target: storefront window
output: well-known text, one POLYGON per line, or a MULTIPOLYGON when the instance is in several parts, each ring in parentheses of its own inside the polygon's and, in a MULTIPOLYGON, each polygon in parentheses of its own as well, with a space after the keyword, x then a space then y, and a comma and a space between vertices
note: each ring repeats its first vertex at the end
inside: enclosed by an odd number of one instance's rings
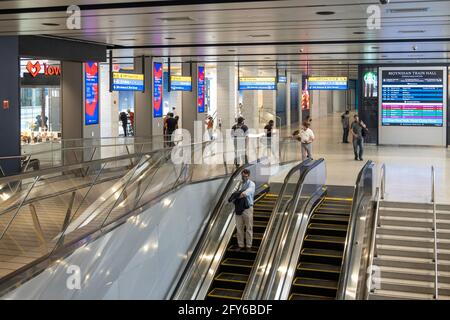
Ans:
POLYGON ((21 59, 21 142, 26 145, 58 140, 61 138, 61 112, 60 89, 60 79, 61 71, 59 61, 21 59))

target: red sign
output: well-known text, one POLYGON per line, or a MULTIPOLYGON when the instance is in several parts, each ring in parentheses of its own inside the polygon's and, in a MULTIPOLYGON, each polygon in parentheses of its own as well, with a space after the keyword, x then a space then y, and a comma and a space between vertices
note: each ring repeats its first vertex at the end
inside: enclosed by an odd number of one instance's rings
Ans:
POLYGON ((9 109, 9 100, 3 100, 3 108, 4 110, 9 109))
MULTIPOLYGON (((38 60, 34 64, 30 61, 27 62, 26 68, 30 75, 34 78, 38 75, 41 70, 42 69, 41 64, 38 60)), ((45 63, 43 64, 44 68, 44 75, 47 76, 57 76, 61 75, 61 70, 60 66, 51 66, 45 63)))

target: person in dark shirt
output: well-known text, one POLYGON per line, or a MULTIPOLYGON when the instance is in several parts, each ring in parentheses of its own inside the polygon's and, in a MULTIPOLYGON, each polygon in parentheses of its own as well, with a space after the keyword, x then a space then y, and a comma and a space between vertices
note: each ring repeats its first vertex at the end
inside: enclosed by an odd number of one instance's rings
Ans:
MULTIPOLYGON (((176 129, 178 129, 178 118, 174 118, 174 114, 173 113, 169 113, 168 118, 166 121, 166 133, 168 141, 170 141, 173 139, 170 137, 176 129)), ((169 146, 174 146, 173 142, 169 142, 169 146)))
POLYGON ((244 163, 248 163, 247 151, 248 137, 248 127, 244 123, 244 117, 239 117, 236 124, 232 127, 232 130, 231 134, 233 138, 234 142, 235 156, 235 166, 238 167, 241 163, 242 158, 244 158, 244 163))
POLYGON ((267 148, 268 155, 270 155, 271 151, 272 134, 274 123, 273 119, 272 121, 271 119, 266 126, 264 128, 266 134, 267 148))
POLYGON ((127 127, 128 117, 126 113, 125 112, 121 112, 119 117, 121 122, 122 122, 122 126, 124 131, 124 136, 127 137, 127 127))

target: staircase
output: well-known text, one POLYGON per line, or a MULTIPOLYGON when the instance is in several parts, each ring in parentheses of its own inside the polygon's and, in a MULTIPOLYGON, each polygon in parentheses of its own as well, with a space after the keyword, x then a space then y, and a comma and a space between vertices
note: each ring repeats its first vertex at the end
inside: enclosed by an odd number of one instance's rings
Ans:
MULTIPOLYGON (((376 230, 375 252, 371 291, 368 298, 372 300, 379 299, 433 299, 435 290, 434 285, 435 278, 434 249, 433 215, 432 206, 428 204, 389 202, 380 202, 379 215, 379 226, 376 230)), ((438 277, 439 299, 450 299, 450 206, 437 205, 437 219, 438 277)))
POLYGON ((267 194, 260 200, 254 204, 253 223, 253 246, 250 252, 244 251, 240 251, 238 245, 236 231, 233 235, 228 246, 207 296, 206 300, 226 300, 231 299, 236 300, 240 300, 247 284, 248 278, 251 272, 264 234, 277 200, 278 196, 274 194, 267 194))
POLYGON ((343 255, 352 203, 352 199, 344 198, 332 198, 326 197, 314 211, 309 222, 298 262, 295 278, 292 284, 289 300, 330 300, 336 298, 338 282, 339 280, 343 255))

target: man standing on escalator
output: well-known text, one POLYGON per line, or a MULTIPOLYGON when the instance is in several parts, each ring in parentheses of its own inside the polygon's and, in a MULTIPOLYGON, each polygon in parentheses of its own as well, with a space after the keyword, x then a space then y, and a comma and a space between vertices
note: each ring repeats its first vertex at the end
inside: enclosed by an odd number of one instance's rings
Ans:
POLYGON ((241 174, 242 180, 240 184, 236 187, 235 191, 239 193, 237 196, 238 197, 237 201, 243 202, 243 211, 239 213, 236 209, 235 217, 239 250, 244 250, 244 247, 247 252, 251 252, 253 237, 253 202, 255 190, 255 183, 250 180, 250 170, 244 169, 241 174))

